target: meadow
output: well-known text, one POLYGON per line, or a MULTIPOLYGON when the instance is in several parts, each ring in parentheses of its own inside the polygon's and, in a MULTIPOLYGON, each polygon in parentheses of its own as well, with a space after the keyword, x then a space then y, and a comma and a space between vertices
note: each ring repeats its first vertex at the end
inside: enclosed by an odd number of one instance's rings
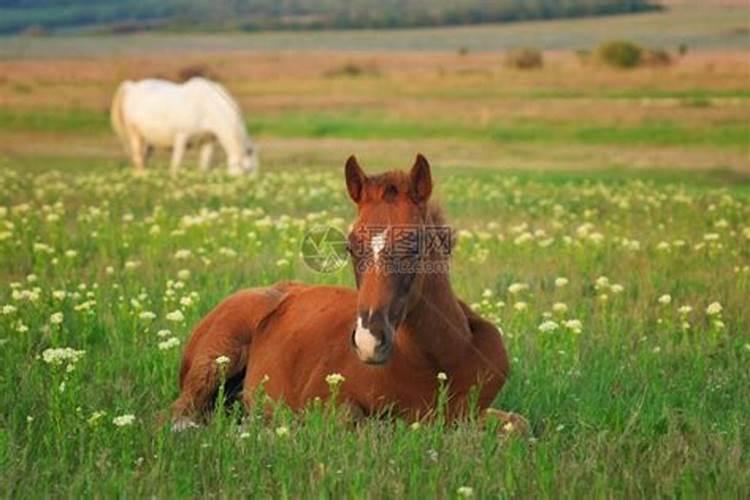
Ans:
POLYGON ((258 178, 234 179, 218 174, 206 179, 189 172, 176 182, 161 173, 135 179, 128 170, 93 169, 26 173, 6 165, 0 178, 3 204, 0 263, 5 282, 1 294, 2 492, 7 497, 68 496, 259 496, 450 497, 471 491, 480 496, 743 496, 748 487, 750 320, 745 300, 750 292, 750 190, 713 182, 545 176, 437 169, 438 192, 460 236, 452 271, 457 292, 502 328, 513 360, 513 374, 495 405, 527 416, 534 433, 506 438, 470 422, 448 428, 440 424, 371 421, 355 429, 344 426, 325 406, 312 408, 300 418, 279 410, 269 422, 257 416, 242 424, 220 413, 206 428, 175 435, 161 422, 177 393, 176 376, 181 349, 193 324, 225 295, 243 287, 288 279, 353 285, 349 267, 324 275, 307 270, 298 253, 305 230, 322 223, 344 228, 352 214, 339 172, 267 172, 258 178))
POLYGON ((4 497, 132 497, 413 498, 746 497, 750 489, 750 308, 750 87, 747 80, 746 40, 735 32, 736 13, 699 9, 607 19, 394 32, 392 38, 371 32, 333 32, 292 39, 290 34, 0 39, 0 494, 4 497), (306 231, 323 224, 345 229, 355 213, 344 188, 343 163, 354 152, 368 172, 409 167, 418 150, 432 162, 437 196, 459 237, 451 267, 456 293, 503 329, 513 372, 493 406, 525 415, 531 426, 530 434, 505 436, 472 420, 455 425, 375 420, 350 428, 323 402, 296 416, 280 408, 270 417, 218 412, 208 426, 175 435, 164 422, 177 395, 178 362, 193 325, 224 297, 239 289, 289 279, 354 286, 350 265, 330 274, 307 268, 299 252, 306 231), (157 154, 146 177, 135 177, 109 127, 108 104, 119 80, 157 75, 171 78, 196 67, 221 80, 240 102, 251 134, 261 147, 261 172, 257 177, 229 178, 222 162, 207 176, 197 173, 192 152, 177 180, 166 175, 167 154, 157 154), (593 65, 572 52, 609 33, 624 33, 665 46, 686 38, 697 47, 666 66, 623 71, 593 65), (545 67, 527 72, 507 68, 499 51, 513 39, 545 41, 545 67), (665 30, 678 20, 682 30, 665 30))

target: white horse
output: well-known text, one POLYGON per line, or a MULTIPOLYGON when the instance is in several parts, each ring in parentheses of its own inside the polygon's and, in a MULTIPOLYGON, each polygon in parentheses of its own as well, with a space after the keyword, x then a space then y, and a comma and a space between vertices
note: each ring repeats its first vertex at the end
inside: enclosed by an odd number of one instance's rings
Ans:
POLYGON ((191 145, 200 145, 200 165, 203 170, 209 169, 215 141, 220 143, 226 153, 229 173, 233 175, 255 172, 259 166, 257 151, 247 133, 239 107, 226 90, 219 84, 197 76, 182 84, 156 79, 148 79, 137 81, 124 81, 118 88, 113 99, 111 110, 111 124, 132 158, 137 173, 143 173, 146 159, 153 148, 172 148, 171 173, 176 176, 186 148, 191 145))

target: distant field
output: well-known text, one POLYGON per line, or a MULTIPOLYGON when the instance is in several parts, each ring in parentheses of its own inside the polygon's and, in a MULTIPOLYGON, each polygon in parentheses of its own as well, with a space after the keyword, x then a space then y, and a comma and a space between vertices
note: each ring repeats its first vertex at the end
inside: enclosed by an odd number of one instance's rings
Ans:
POLYGON ((323 166, 338 165, 343 155, 360 150, 387 164, 420 149, 451 166, 479 166, 508 169, 539 168, 569 169, 640 168, 750 171, 750 93, 745 68, 746 52, 697 52, 676 58, 671 66, 621 71, 584 63, 571 53, 548 52, 544 69, 527 72, 505 68, 502 54, 387 52, 308 52, 300 53, 235 51, 215 53, 188 53, 178 58, 163 54, 50 60, 0 60, 0 130, 7 137, 0 146, 0 154, 33 162, 34 155, 118 159, 125 159, 109 127, 108 108, 114 89, 122 79, 157 75, 175 79, 184 68, 199 67, 223 81, 244 109, 249 131, 261 143, 263 163, 273 169, 293 165, 323 166))

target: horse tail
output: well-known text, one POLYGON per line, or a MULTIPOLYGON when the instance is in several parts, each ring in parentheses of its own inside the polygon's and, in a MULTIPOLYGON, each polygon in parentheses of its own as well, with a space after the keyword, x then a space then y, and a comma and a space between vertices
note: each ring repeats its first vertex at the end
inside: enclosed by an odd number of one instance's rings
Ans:
POLYGON ((129 81, 123 81, 118 87, 114 95, 110 111, 110 117, 112 128, 127 151, 129 148, 128 141, 125 129, 126 127, 122 109, 122 105, 126 90, 130 86, 131 82, 129 81))

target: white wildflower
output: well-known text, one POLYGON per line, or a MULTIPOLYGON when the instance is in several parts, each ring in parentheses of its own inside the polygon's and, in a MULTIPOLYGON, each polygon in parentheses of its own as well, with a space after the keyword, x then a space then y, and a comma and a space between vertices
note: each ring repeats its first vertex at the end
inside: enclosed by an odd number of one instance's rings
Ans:
POLYGON ((718 315, 722 312, 723 308, 719 302, 714 302, 710 304, 709 304, 706 309, 706 314, 710 316, 718 315))
POLYGON ((568 307, 565 303, 559 302, 557 302, 553 304, 552 309, 554 312, 561 313, 565 313, 568 311, 568 307))
POLYGON ((45 363, 52 365, 60 365, 65 363, 72 364, 76 363, 82 358, 86 351, 82 350, 78 350, 68 347, 62 348, 49 348, 44 350, 42 354, 42 358, 45 363))
POLYGON ((183 314, 180 310, 176 310, 171 312, 166 315, 166 319, 169 321, 176 322, 181 322, 185 319, 183 314))
POLYGON ((529 285, 524 283, 512 283, 508 288, 508 292, 509 292, 514 295, 526 290, 529 288, 529 285))
POLYGON ((289 428, 286 426, 280 426, 275 429, 275 432, 276 436, 281 437, 285 437, 289 435, 289 428))
POLYGON ((550 320, 548 320, 543 322, 543 323, 538 326, 539 330, 545 333, 551 332, 556 330, 560 327, 559 326, 557 322, 550 320))
POLYGON ((127 414, 115 417, 114 417, 112 421, 115 426, 119 427, 123 427, 132 425, 135 421, 135 416, 131 414, 127 414))
POLYGON ((325 379, 327 384, 332 387, 334 387, 344 382, 345 381, 345 377, 339 373, 332 373, 328 375, 327 375, 325 379))
POLYGON ((473 496, 474 495, 474 491, 472 487, 466 486, 462 486, 457 489, 457 492, 458 496, 465 498, 469 498, 473 496))
POLYGON ((572 319, 564 321, 563 325, 570 330, 577 334, 580 334, 582 330, 582 323, 580 320, 576 319, 572 319))
POLYGON ((180 340, 176 337, 171 337, 164 341, 158 343, 158 349, 161 350, 167 350, 171 349, 180 345, 180 340))

